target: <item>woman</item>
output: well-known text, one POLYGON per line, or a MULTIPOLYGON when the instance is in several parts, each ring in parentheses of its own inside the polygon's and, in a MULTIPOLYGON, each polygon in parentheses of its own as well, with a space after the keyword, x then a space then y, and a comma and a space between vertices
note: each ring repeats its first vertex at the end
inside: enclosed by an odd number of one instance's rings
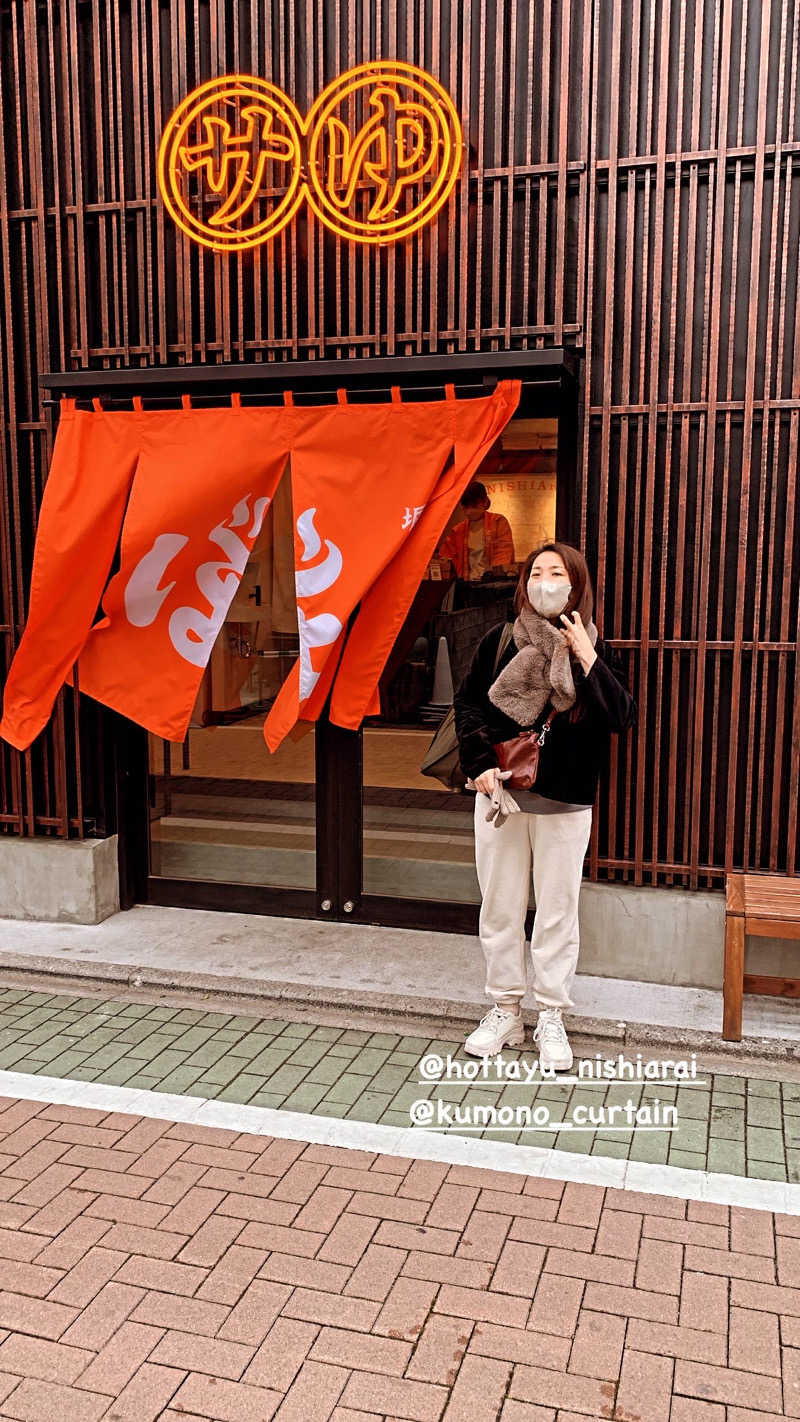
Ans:
POLYGON ((593 591, 584 554, 569 544, 553 540, 532 551, 523 565, 515 594, 513 636, 494 667, 504 623, 484 635, 453 703, 460 764, 476 794, 474 817, 477 874, 482 897, 478 931, 486 962, 485 990, 495 1003, 466 1041, 465 1050, 484 1057, 525 1042, 520 1002, 526 991, 525 924, 532 864, 536 911, 531 946, 538 1019, 533 1035, 543 1068, 569 1069, 574 1061, 562 1020, 562 1009, 574 1006, 570 993, 579 951, 578 899, 600 772, 607 759, 611 734, 635 725, 637 707, 625 684, 618 655, 599 637, 592 619, 593 591), (532 726, 542 727, 551 711, 555 713, 540 751, 535 791, 510 791, 520 811, 503 814, 502 786, 495 745, 532 726))

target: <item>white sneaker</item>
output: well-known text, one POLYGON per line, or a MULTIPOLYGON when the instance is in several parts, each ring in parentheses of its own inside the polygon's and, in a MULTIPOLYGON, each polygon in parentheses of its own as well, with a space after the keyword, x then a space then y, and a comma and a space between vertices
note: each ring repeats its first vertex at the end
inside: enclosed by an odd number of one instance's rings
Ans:
POLYGON ((510 1011, 495 1004, 484 1016, 477 1027, 465 1040, 465 1050, 472 1054, 482 1056, 492 1056, 499 1052, 503 1046, 523 1046, 525 1036, 525 1029, 521 1014, 510 1011))
POLYGON ((539 1047, 539 1062, 542 1069, 568 1070, 573 1065, 573 1055, 562 1020, 562 1009, 558 1007, 540 1009, 537 1023, 533 1033, 533 1040, 539 1047))

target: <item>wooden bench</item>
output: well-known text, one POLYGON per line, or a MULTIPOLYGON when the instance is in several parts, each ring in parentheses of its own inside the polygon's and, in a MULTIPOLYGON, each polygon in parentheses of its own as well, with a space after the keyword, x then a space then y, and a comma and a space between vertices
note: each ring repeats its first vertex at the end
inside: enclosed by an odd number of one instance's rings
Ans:
POLYGON ((800 997, 800 979, 744 973, 746 935, 800 940, 800 876, 785 876, 763 873, 731 873, 726 876, 726 907, 722 1038, 728 1040, 741 1040, 743 993, 800 997))

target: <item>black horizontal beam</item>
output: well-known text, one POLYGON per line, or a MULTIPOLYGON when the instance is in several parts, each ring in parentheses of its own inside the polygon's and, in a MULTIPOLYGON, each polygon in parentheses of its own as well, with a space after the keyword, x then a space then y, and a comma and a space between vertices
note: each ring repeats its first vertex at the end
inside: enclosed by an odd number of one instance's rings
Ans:
POLYGON ((521 351, 471 352, 407 357, 369 357, 333 360, 276 361, 137 367, 44 372, 37 377, 40 388, 69 395, 82 391, 145 390, 165 389, 186 391, 197 386, 241 389, 249 385, 319 389, 323 384, 331 388, 358 388, 382 378, 387 384, 418 384, 427 377, 441 376, 443 384, 470 375, 486 378, 560 379, 564 373, 574 374, 577 359, 582 353, 573 348, 555 347, 521 351))

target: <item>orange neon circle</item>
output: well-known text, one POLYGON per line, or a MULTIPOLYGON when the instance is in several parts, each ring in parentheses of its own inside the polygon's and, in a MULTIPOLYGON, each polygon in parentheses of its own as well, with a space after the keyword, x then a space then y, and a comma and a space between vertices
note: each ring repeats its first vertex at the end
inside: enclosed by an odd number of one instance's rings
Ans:
POLYGON ((157 160, 157 182, 166 206, 178 226, 192 239, 216 250, 242 250, 276 235, 291 219, 305 196, 305 185, 300 181, 302 120, 298 110, 280 88, 254 75, 232 75, 210 80, 193 90, 170 116, 160 142, 157 160), (287 176, 286 192, 266 217, 258 218, 268 162, 284 164, 287 176), (219 199, 219 204, 207 218, 192 211, 189 194, 195 185, 202 199, 219 199), (205 183, 192 183, 192 176, 205 171, 205 183))
POLYGON ((362 64, 342 74, 325 88, 310 110, 306 123, 309 134, 309 205, 330 229, 351 240, 376 243, 407 237, 429 221, 447 200, 460 172, 464 147, 460 119, 450 95, 429 73, 415 66, 390 59, 362 64), (358 97, 375 111, 352 136, 336 110, 358 97), (352 210, 357 200, 357 183, 371 178, 377 189, 365 221, 352 210), (429 189, 405 213, 397 210, 402 190, 420 186, 424 181, 429 189), (395 135, 381 120, 388 102, 395 107, 395 135), (412 147, 410 159, 405 146, 410 138, 412 147))
POLYGON ((337 77, 322 92, 305 119, 279 87, 251 75, 221 76, 194 89, 171 114, 160 140, 157 162, 158 187, 171 216, 188 237, 215 250, 243 250, 272 238, 291 220, 305 197, 322 223, 339 235, 358 242, 384 243, 408 236, 429 221, 447 200, 460 172, 464 146, 460 121, 451 97, 431 75, 413 65, 383 59, 358 66, 337 77), (265 217, 260 215, 265 198, 265 178, 270 161, 286 174, 286 192, 265 217), (339 111, 348 103, 370 111, 355 134, 343 122, 339 111), (365 219, 354 211, 366 182, 376 188, 365 219), (398 211, 403 197, 411 190, 414 200, 405 212, 398 211), (308 180, 303 173, 303 149, 308 153, 308 180))

